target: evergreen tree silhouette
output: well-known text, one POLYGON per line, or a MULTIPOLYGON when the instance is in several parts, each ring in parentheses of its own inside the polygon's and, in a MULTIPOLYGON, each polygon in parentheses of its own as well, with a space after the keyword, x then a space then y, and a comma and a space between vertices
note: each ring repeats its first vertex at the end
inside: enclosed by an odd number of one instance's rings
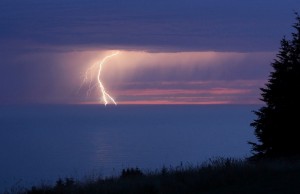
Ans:
POLYGON ((292 33, 291 40, 287 40, 285 36, 281 41, 281 46, 276 58, 272 64, 273 70, 269 76, 268 82, 263 89, 261 87, 261 100, 266 104, 257 111, 254 111, 257 117, 251 124, 254 129, 254 133, 259 143, 249 142, 252 146, 253 155, 252 158, 265 158, 288 157, 300 156, 300 129, 299 125, 300 123, 300 105, 300 74, 299 70, 300 66, 300 16, 296 12, 296 23, 292 26, 297 32, 292 33))

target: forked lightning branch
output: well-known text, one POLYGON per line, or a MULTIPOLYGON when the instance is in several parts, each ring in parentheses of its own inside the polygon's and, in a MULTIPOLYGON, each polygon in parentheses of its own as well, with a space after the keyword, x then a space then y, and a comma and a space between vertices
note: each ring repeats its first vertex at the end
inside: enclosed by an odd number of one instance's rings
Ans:
POLYGON ((100 62, 89 67, 85 73, 84 76, 83 84, 87 84, 88 81, 89 87, 88 85, 87 95, 89 95, 93 90, 98 89, 99 91, 100 98, 100 102, 103 102, 105 106, 109 103, 113 103, 113 104, 117 105, 116 101, 109 94, 106 90, 101 80, 101 74, 103 66, 109 59, 119 54, 120 52, 118 51, 114 53, 104 57, 100 62))

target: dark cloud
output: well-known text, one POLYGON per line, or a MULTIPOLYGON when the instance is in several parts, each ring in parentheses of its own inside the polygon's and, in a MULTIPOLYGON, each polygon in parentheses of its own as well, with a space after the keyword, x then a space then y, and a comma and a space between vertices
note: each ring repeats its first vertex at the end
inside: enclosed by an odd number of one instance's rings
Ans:
POLYGON ((103 48, 128 48, 135 49, 139 47, 150 50, 167 50, 171 51, 186 50, 244 51, 268 51, 276 49, 280 40, 289 28, 293 20, 293 10, 300 5, 299 0, 279 1, 241 1, 235 0, 215 1, 206 1, 192 0, 188 1, 172 0, 151 1, 141 0, 113 0, 103 0, 99 1, 93 0, 82 1, 76 0, 45 0, 41 1, 35 0, 17 1, 3 0, 0 3, 0 41, 6 42, 0 46, 4 50, 11 42, 14 49, 39 48, 58 46, 71 46, 77 48, 81 46, 103 48))
MULTIPOLYGON (((72 95, 74 95, 74 91, 76 88, 72 87, 72 75, 72 71, 68 72, 64 69, 65 63, 57 59, 58 55, 47 54, 41 55, 27 54, 15 56, 14 58, 0 54, 1 61, 0 62, 0 78, 1 82, 0 87, 0 104, 21 103, 63 103, 69 100, 72 95), (69 76, 65 75, 69 74, 69 76)), ((78 76, 77 74, 73 76, 78 76)))
MULTIPOLYGON (((280 39, 291 31, 291 26, 294 21, 293 11, 299 11, 299 0, 276 1, 206 0, 202 1, 198 0, 159 0, 155 1, 143 0, 42 0, 0 0, 0 104, 11 103, 31 103, 35 102, 60 103, 82 99, 83 94, 76 95, 77 88, 74 79, 79 77, 76 71, 70 71, 69 63, 61 59, 60 54, 76 51, 105 50, 113 49, 128 50, 145 50, 149 52, 209 51, 254 52, 269 51, 273 53, 278 49, 280 39)), ((157 69, 153 67, 138 69, 128 82, 141 82, 140 88, 155 82, 180 82, 222 80, 229 81, 240 80, 263 79, 269 70, 272 54, 261 56, 254 54, 246 57, 242 62, 226 61, 214 65, 199 68, 196 64, 190 73, 183 74, 183 68, 172 69, 161 66, 157 69)))

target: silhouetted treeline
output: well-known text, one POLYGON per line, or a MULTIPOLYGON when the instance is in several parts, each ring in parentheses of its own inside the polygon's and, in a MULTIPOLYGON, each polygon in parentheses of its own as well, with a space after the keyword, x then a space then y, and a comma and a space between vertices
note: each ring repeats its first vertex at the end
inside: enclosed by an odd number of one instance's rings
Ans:
POLYGON ((252 145, 253 156, 252 159, 265 158, 292 157, 298 157, 300 154, 300 137, 299 133, 300 115, 299 113, 300 109, 300 75, 299 71, 300 65, 300 17, 296 12, 296 22, 292 27, 296 30, 291 36, 291 40, 288 40, 285 36, 281 41, 281 46, 276 58, 272 64, 273 70, 270 74, 268 82, 262 90, 261 99, 266 104, 255 113, 257 117, 251 125, 255 130, 255 134, 259 143, 248 142, 252 145))
POLYGON ((45 185, 35 186, 29 189, 23 188, 16 188, 3 194, 10 194, 14 193, 23 194, 162 194, 184 194, 207 193, 212 194, 241 193, 245 194, 262 193, 270 193, 274 194, 289 193, 300 193, 299 181, 300 171, 300 167, 299 162, 292 161, 277 160, 256 162, 252 162, 227 158, 220 158, 215 160, 210 160, 200 166, 182 166, 166 168, 152 172, 142 172, 139 168, 124 169, 119 177, 111 178, 89 178, 83 181, 79 181, 72 178, 60 179, 53 185, 45 185))

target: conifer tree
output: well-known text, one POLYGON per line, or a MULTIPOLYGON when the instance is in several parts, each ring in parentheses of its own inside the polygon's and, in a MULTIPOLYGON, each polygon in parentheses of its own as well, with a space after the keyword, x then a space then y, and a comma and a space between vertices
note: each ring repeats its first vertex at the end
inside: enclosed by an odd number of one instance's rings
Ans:
POLYGON ((296 12, 296 23, 292 26, 296 30, 292 35, 290 40, 284 37, 281 41, 281 46, 276 59, 271 63, 273 70, 269 76, 268 82, 263 89, 261 87, 261 100, 266 104, 255 112, 257 118, 250 124, 254 129, 254 133, 259 143, 249 142, 252 146, 253 155, 252 158, 266 158, 300 156, 300 105, 300 71, 300 17, 296 12))

